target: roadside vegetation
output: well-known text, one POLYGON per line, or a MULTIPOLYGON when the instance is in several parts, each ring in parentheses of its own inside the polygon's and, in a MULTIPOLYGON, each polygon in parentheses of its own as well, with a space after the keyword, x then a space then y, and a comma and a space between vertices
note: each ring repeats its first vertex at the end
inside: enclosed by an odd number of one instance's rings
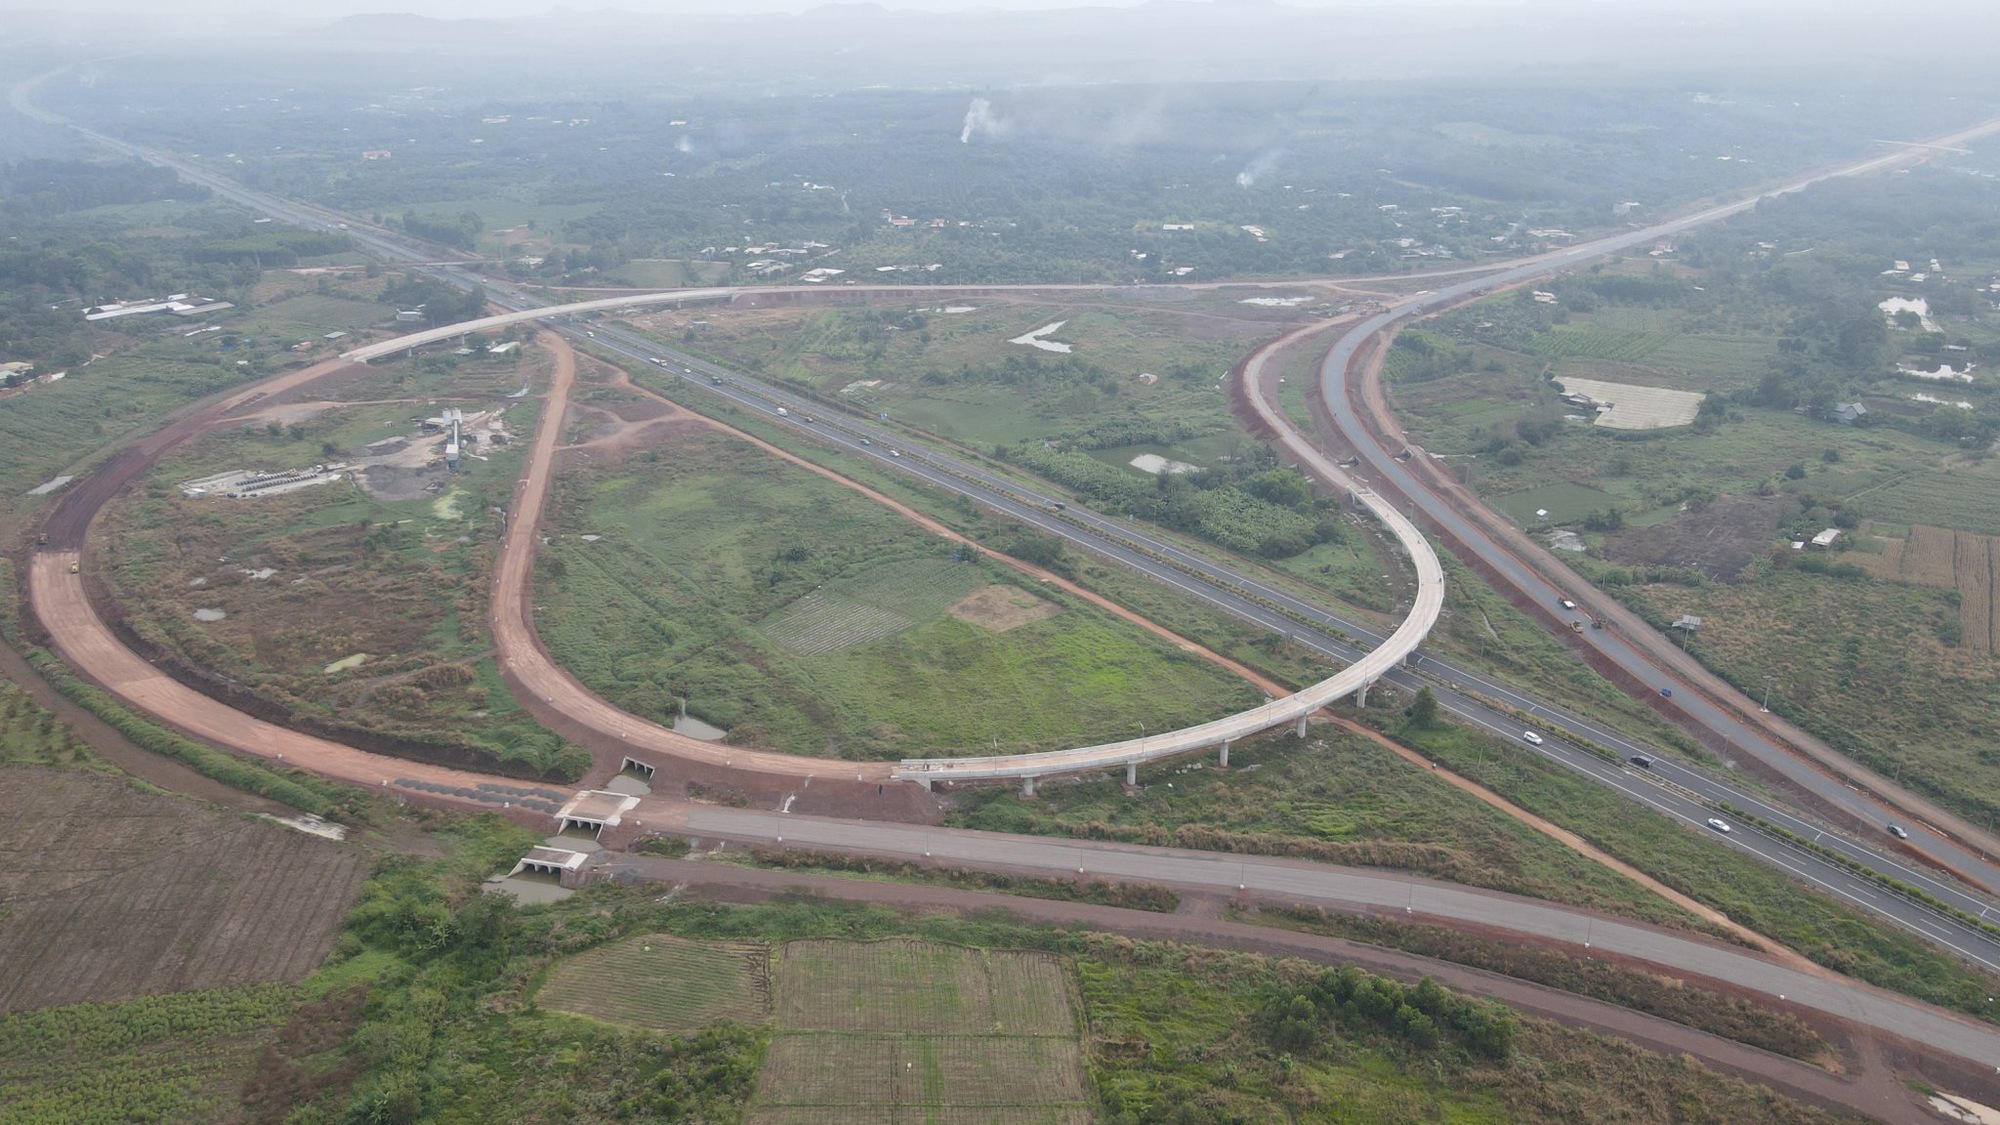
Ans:
POLYGON ((2000 809, 2000 762, 1989 746, 2000 667, 1994 656, 1993 537, 2000 532, 2000 472, 1993 457, 2000 405, 1983 371, 2000 361, 2000 319, 1986 290, 2000 274, 2000 246, 1991 228, 1992 185, 1937 168, 1824 185, 1681 241, 1669 252, 1550 281, 1544 301, 1525 291, 1491 297, 1401 336, 1384 369, 1401 418, 1475 490, 1663 631, 1686 614, 1702 619, 1698 633, 1675 638, 1745 693, 1858 761, 1984 824, 2000 809), (1706 393, 1693 424, 1654 431, 1579 425, 1554 381, 1573 376, 1706 393), (1867 412, 1839 425, 1841 404, 1861 403, 1867 412), (1832 549, 1793 547, 1832 530, 1832 549))
POLYGON ((1142 768, 1137 795, 1110 779, 1043 784, 1032 799, 1006 789, 977 789, 958 795, 954 825, 991 831, 1060 835, 1248 854, 1297 856, 1346 865, 1407 870, 1445 880, 1603 910, 1671 926, 1707 929, 1683 910, 1410 763, 1363 736, 1320 727, 1303 743, 1287 734, 1268 734, 1233 745, 1227 771, 1197 759, 1142 768))

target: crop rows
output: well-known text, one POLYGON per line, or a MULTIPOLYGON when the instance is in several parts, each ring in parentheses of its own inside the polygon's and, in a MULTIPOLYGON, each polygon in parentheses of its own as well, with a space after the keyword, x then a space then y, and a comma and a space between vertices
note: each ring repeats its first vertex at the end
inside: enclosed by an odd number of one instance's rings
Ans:
POLYGON ((1987 655, 1994 650, 1993 621, 1993 575, 1992 558, 1994 541, 1988 537, 1960 532, 1957 536, 1956 580, 1960 598, 1960 613, 1963 648, 1987 655))
POLYGON ((1011 962, 1039 957, 1035 954, 986 952, 903 940, 862 943, 804 939, 786 944, 777 983, 779 1025, 794 1030, 960 1033, 983 1033, 1003 1029, 1012 1032, 1046 1029, 1066 1034, 1073 1028, 1066 986, 1057 965, 1025 970, 1011 962), (1004 993, 1006 998, 996 1009, 995 996, 1004 993))
POLYGON ((801 597, 764 624, 764 632, 781 645, 803 655, 823 655, 900 633, 912 627, 916 622, 903 614, 840 596, 815 592, 801 597))
POLYGON ((0 919, 0 947, 9 951, 0 965, 0 1010, 303 977, 321 962, 365 873, 362 853, 354 849, 139 792, 114 779, 67 772, 52 780, 11 774, 0 790, 0 804, 26 811, 0 830, 0 843, 16 860, 0 883, 11 909, 0 919), (38 781, 32 792, 21 791, 26 780, 38 781))
POLYGON ((1675 334, 1631 331, 1612 332, 1558 327, 1530 340, 1529 351, 1551 359, 1571 356, 1627 362, 1637 361, 1659 350, 1675 338, 1675 334))
POLYGON ((559 964, 536 996, 540 1006, 607 1021, 669 1031, 691 1031, 725 1018, 752 1027, 765 1021, 770 1011, 769 950, 761 944, 703 944, 663 935, 647 935, 582 953, 559 964))
POLYGON ((223 1101, 268 1034, 291 1010, 297 999, 291 988, 268 986, 152 997, 120 1003, 71 1005, 0 1016, 0 1125, 177 1120, 221 1120, 227 1116, 223 1101))
POLYGON ((1868 494, 1864 501, 1869 516, 1896 522, 1944 527, 2000 536, 2000 478, 1977 473, 1930 471, 1915 472, 1903 480, 1868 494))
POLYGON ((799 1034, 779 1036, 766 1057, 757 1102, 769 1106, 859 1107, 864 1106, 1046 1107, 1082 1103, 1086 1096, 1082 1054, 1074 1038, 1032 1037, 799 1034))
POLYGON ((935 615, 984 584, 985 576, 966 564, 939 559, 909 559, 877 565, 836 584, 833 588, 841 595, 877 607, 899 611, 919 620, 935 615))
POLYGON ((927 1105, 898 1107, 882 1106, 775 1106, 753 1110, 745 1119, 751 1125, 1089 1125, 1094 1116, 1088 1106, 1068 1105, 1042 1107, 1014 1106, 1003 1107, 977 1106, 960 1107, 927 1105))
POLYGON ((1920 524, 1911 526, 1900 560, 1900 575, 1907 581, 1929 586, 1948 589, 1954 585, 1956 569, 1956 550, 1954 533, 1946 529, 1920 524))

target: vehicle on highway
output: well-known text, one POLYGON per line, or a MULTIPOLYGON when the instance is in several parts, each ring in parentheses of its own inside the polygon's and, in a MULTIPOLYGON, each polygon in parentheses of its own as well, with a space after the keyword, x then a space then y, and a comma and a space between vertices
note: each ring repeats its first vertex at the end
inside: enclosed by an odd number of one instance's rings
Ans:
POLYGON ((1639 768, 1646 769, 1651 769, 1653 765, 1653 759, 1647 755, 1639 754, 1634 754, 1628 759, 1630 763, 1639 768))
POLYGON ((815 422, 816 420, 812 415, 802 415, 801 418, 802 422, 810 424, 815 422))
POLYGON ((1560 606, 1566 610, 1574 611, 1577 607, 1576 603, 1572 600, 1566 597, 1561 597, 1559 601, 1560 606))
POLYGON ((595 338, 595 332, 591 330, 587 330, 585 335, 589 338, 595 338))
POLYGON ((902 456, 899 450, 891 449, 890 452, 890 456, 898 458, 902 456))
POLYGON ((1895 838, 1905 840, 1909 838, 1908 832, 1898 824, 1891 823, 1886 826, 1886 830, 1895 838))
POLYGON ((1067 507, 1067 503, 1058 501, 1053 504, 1053 510, 1060 512, 1061 511, 1065 511, 1067 507))
POLYGON ((724 381, 720 375, 712 375, 711 380, 712 384, 717 385, 722 385, 724 381))
POLYGON ((649 362, 656 365, 665 366, 664 361, 658 357, 649 357, 648 363, 649 362))
POLYGON ((1708 827, 1717 831, 1724 833, 1730 833, 1733 829, 1728 823, 1718 818, 1710 817, 1706 822, 1708 827))
POLYGON ((865 437, 860 439, 859 444, 865 447, 868 446, 872 446, 871 440, 865 437))
POLYGON ((1662 697, 1671 698, 1673 693, 1671 688, 1666 688, 1664 687, 1659 690, 1662 697))
POLYGON ((782 406, 776 407, 776 414, 780 417, 790 417, 788 409, 782 406))
POLYGON ((1543 737, 1534 731, 1526 731, 1522 733, 1522 738, 1529 743, 1535 745, 1542 745, 1544 741, 1543 737))

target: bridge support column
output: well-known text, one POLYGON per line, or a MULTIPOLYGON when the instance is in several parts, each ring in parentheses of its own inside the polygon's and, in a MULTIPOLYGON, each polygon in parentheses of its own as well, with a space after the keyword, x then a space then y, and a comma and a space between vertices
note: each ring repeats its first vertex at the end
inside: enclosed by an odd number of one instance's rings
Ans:
POLYGON ((1229 755, 1232 742, 1229 740, 1225 740, 1220 744, 1218 763, 1219 768, 1228 768, 1229 764, 1229 755))
POLYGON ((1137 762, 1129 762, 1126 768, 1126 780, 1125 784, 1129 787, 1137 787, 1137 762))
POLYGON ((930 778, 926 776, 916 778, 918 784, 927 792, 932 792, 932 783, 930 778))
POLYGON ((1367 704, 1367 696, 1370 684, 1363 684, 1355 693, 1355 703, 1358 708, 1365 708, 1367 704))
POLYGON ((1301 714, 1298 719, 1295 730, 1295 735, 1299 738, 1303 739, 1307 733, 1309 714, 1301 714))
POLYGON ((1022 779, 1022 794, 1025 796, 1035 796, 1035 780, 1033 776, 1027 776, 1022 779))

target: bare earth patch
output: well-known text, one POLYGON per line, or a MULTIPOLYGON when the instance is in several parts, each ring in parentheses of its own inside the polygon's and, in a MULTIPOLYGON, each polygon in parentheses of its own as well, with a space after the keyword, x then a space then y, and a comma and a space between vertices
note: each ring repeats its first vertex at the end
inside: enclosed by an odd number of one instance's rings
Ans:
POLYGON ((948 610, 950 615, 962 621, 996 632, 1004 632, 1060 613, 1059 607, 1015 586, 995 584, 985 587, 953 604, 948 610))
POLYGON ((1659 524, 1623 531, 1608 538, 1604 552, 1611 560, 1625 565, 1665 566, 1697 569, 1717 581, 1734 583, 1745 566, 1768 547, 1777 533, 1780 509, 1772 502, 1723 496, 1701 510, 1686 512, 1659 524))
POLYGON ((1557 380, 1567 391, 1585 394, 1596 401, 1613 403, 1610 409, 1596 415, 1595 424, 1606 428, 1640 430, 1688 425, 1696 419, 1704 394, 1655 387, 1616 383, 1561 375, 1557 380))
POLYGON ((142 792, 123 780, 84 771, 10 765, 0 769, 0 806, 12 811, 0 824, 0 847, 9 858, 0 878, 0 1011, 303 978, 321 965, 366 874, 366 856, 361 850, 170 796, 142 792))

